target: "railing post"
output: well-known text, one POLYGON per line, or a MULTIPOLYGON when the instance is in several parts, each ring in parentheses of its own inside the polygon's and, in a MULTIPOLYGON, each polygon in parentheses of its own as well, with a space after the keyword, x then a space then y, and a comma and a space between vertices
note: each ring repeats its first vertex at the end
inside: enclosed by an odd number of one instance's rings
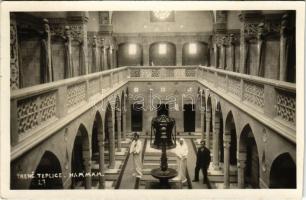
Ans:
POLYGON ((274 86, 269 85, 265 84, 264 87, 264 111, 265 115, 270 116, 268 117, 274 118, 276 115, 275 107, 276 105, 276 92, 274 86), (273 105, 275 106, 270 106, 273 105))
POLYGON ((226 88, 225 89, 227 93, 229 89, 229 87, 228 74, 225 74, 226 88))
POLYGON ((217 88, 219 86, 218 81, 218 72, 216 71, 214 71, 215 80, 212 81, 213 85, 217 88))
POLYGON ((67 91, 68 86, 66 85, 59 87, 57 91, 57 98, 56 107, 56 114, 58 118, 62 118, 62 117, 66 116, 68 110, 67 105, 67 91))
POLYGON ((244 91, 244 79, 240 78, 240 89, 241 87, 240 96, 240 101, 242 102, 243 101, 244 91))
POLYGON ((88 101, 90 97, 89 90, 90 90, 89 85, 89 80, 87 80, 85 81, 86 87, 85 85, 86 95, 85 100, 88 101))
POLYGON ((109 78, 110 84, 110 88, 114 87, 113 86, 113 72, 111 72, 110 75, 110 80, 109 78))

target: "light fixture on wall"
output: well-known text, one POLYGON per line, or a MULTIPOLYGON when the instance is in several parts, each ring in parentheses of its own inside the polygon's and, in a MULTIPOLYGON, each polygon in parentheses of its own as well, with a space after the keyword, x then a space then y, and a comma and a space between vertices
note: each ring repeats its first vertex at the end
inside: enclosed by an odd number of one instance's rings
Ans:
POLYGON ((160 20, 164 20, 168 18, 169 18, 170 14, 171 16, 171 11, 153 11, 153 15, 160 20))
POLYGON ((138 87, 134 87, 133 89, 134 93, 138 93, 139 92, 139 88, 138 87))
POLYGON ((167 50, 166 46, 167 48, 166 44, 159 44, 158 50, 159 54, 163 55, 166 54, 167 50))
POLYGON ((189 54, 196 54, 197 52, 197 47, 196 43, 190 43, 189 46, 189 54))
POLYGON ((136 44, 129 44, 129 46, 128 51, 129 55, 136 55, 137 47, 136 49, 136 44))

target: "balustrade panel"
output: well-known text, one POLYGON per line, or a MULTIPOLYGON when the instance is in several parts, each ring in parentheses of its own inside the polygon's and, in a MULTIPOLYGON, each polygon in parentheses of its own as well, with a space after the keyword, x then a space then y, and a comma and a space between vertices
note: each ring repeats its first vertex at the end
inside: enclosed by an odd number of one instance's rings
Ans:
POLYGON ((17 102, 17 121, 19 140, 27 136, 27 133, 31 131, 39 126, 44 124, 46 123, 53 118, 56 118, 56 102, 57 98, 56 95, 56 91, 51 91, 53 92, 44 93, 39 95, 33 96, 19 100, 17 102))
POLYGON ((296 119, 296 98, 295 94, 290 92, 281 90, 277 90, 276 99, 276 104, 275 106, 276 110, 276 114, 279 119, 283 120, 292 124, 293 125, 295 125, 296 119))
POLYGON ((261 85, 246 81, 244 84, 243 99, 249 103, 262 109, 264 106, 264 89, 263 85, 261 85))
POLYGON ((73 108, 77 105, 86 100, 86 84, 85 82, 74 85, 70 86, 69 86, 67 90, 67 97, 66 95, 67 101, 67 105, 68 109, 72 109, 73 108))

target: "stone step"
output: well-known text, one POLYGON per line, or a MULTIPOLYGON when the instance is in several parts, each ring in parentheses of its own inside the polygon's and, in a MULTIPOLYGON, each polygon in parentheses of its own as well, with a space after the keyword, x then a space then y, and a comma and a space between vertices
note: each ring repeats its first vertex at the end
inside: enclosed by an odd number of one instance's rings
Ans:
MULTIPOLYGON (((147 163, 143 163, 143 168, 148 168, 150 169, 159 168, 160 164, 161 163, 155 162, 145 162, 147 163)), ((177 168, 177 164, 175 163, 176 164, 172 163, 168 163, 168 167, 169 167, 176 169, 177 168)))
MULTIPOLYGON (((161 151, 146 151, 145 153, 145 157, 151 156, 156 157, 154 156, 158 157, 161 157, 161 151)), ((167 156, 168 158, 172 157, 176 157, 176 154, 174 152, 168 151, 167 152, 167 156)))
MULTIPOLYGON (((146 181, 157 181, 159 180, 155 178, 151 175, 143 175, 140 181, 140 184, 145 184, 146 181)), ((172 179, 170 179, 169 182, 180 182, 180 180, 176 179, 178 180, 172 179)))
MULTIPOLYGON (((215 182, 220 183, 224 182, 224 176, 218 175, 208 175, 208 178, 210 182, 215 182)), ((229 181, 232 183, 236 183, 237 181, 237 176, 231 175, 229 177, 229 181)))
MULTIPOLYGON (((160 162, 161 157, 159 156, 149 156, 145 155, 144 157, 144 161, 153 161, 160 162)), ((172 156, 167 156, 168 161, 175 161, 178 159, 176 157, 172 156)))

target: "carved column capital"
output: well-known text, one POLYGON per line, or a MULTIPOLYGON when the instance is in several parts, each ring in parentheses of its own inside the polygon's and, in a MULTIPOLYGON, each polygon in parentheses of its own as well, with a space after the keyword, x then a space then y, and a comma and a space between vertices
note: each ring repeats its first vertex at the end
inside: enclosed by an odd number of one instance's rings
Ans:
POLYGON ((281 37, 287 37, 289 32, 289 16, 287 13, 283 15, 281 21, 281 26, 280 31, 281 37))
POLYGON ((259 22, 257 29, 258 29, 257 32, 257 38, 260 42, 261 41, 264 39, 265 25, 262 21, 260 24, 259 22))
POLYGON ((95 35, 94 34, 93 39, 92 45, 94 48, 98 46, 97 36, 95 35))

